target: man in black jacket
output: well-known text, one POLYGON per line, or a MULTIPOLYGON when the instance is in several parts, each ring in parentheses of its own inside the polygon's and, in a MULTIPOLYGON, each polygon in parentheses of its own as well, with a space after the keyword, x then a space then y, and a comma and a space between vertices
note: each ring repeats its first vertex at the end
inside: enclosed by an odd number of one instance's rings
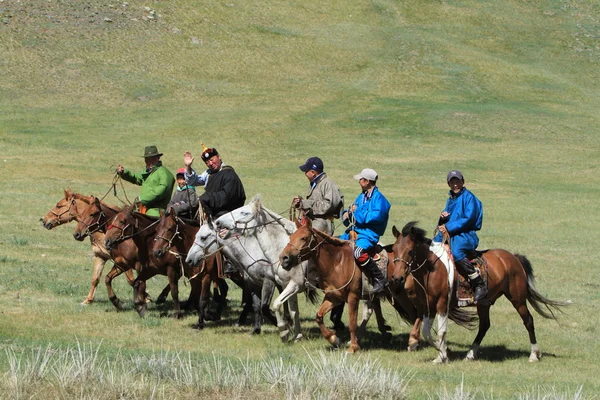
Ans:
POLYGON ((206 191, 199 197, 199 201, 208 214, 210 214, 215 219, 226 213, 243 206, 246 199, 244 188, 240 178, 232 167, 227 165, 223 162, 219 153, 215 148, 208 148, 202 143, 203 148, 201 157, 208 169, 199 175, 191 167, 194 159, 189 151, 185 152, 184 157, 184 162, 186 170, 185 176, 187 184, 195 186, 203 185, 206 191))

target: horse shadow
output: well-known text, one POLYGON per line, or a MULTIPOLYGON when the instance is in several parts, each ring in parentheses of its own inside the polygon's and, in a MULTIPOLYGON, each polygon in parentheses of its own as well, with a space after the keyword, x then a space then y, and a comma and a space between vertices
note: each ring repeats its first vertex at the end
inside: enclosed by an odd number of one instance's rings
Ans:
MULTIPOLYGON (((510 360, 528 358, 530 354, 529 351, 518 349, 510 349, 503 345, 495 345, 491 346, 483 346, 478 349, 477 359, 481 361, 486 361, 496 363, 504 362, 510 360)), ((465 359, 470 346, 462 344, 448 343, 449 351, 449 359, 452 361, 465 359), (465 350, 451 350, 457 347, 461 347, 465 350)), ((543 357, 548 357, 557 358, 557 354, 551 353, 543 352, 543 357)))

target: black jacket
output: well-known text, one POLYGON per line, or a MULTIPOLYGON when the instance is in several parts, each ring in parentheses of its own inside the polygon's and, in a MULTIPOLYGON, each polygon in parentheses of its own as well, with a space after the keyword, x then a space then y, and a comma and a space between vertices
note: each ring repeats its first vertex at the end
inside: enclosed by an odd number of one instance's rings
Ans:
POLYGON ((224 166, 218 171, 210 174, 205 188, 205 192, 199 197, 199 201, 207 212, 216 218, 228 212, 243 206, 246 199, 244 188, 242 183, 234 169, 229 166, 224 166))

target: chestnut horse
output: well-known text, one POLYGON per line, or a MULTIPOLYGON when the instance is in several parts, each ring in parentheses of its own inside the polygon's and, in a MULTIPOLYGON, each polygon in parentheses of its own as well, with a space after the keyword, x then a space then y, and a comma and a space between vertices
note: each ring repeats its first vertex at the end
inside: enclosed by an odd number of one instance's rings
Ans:
MULTIPOLYGON (((90 205, 94 198, 90 196, 86 196, 72 192, 69 188, 64 191, 64 197, 58 201, 56 205, 41 219, 44 227, 49 230, 57 226, 68 223, 81 217, 81 213, 90 205)), ((88 294, 81 304, 85 305, 90 304, 94 301, 95 295, 106 261, 111 259, 110 253, 104 248, 104 234, 100 230, 90 235, 90 239, 92 248, 94 269, 93 270, 90 290, 88 294)), ((133 285, 134 279, 133 274, 130 269, 126 274, 127 279, 130 285, 133 285)))
MULTIPOLYGON (((280 261, 283 268, 288 268, 298 264, 304 260, 311 259, 319 274, 320 287, 324 293, 324 299, 316 315, 316 321, 324 338, 334 347, 339 346, 339 339, 334 332, 328 329, 323 322, 324 316, 336 306, 344 302, 348 303, 350 339, 350 345, 348 352, 354 353, 360 349, 357 337, 357 327, 358 306, 362 296, 362 274, 355 262, 351 243, 328 235, 318 230, 313 229, 311 220, 306 217, 304 225, 296 222, 298 229, 289 237, 289 242, 283 250, 280 256, 280 261)), ((389 289, 380 295, 390 297, 394 306, 403 318, 414 322, 416 315, 414 308, 404 293, 396 290, 388 270, 388 279, 391 283, 389 289)), ((416 337, 411 336, 410 342, 419 342, 418 331, 416 337)))
MULTIPOLYGON (((417 222, 409 222, 400 233, 394 226, 392 231, 397 239, 393 246, 395 267, 392 275, 394 279, 404 280, 406 291, 424 319, 423 336, 430 340, 430 321, 438 312, 438 343, 434 344, 438 350, 438 356, 433 362, 448 362, 445 340, 447 320, 440 322, 440 317, 447 317, 448 309, 452 320, 452 313, 458 310, 457 297, 453 278, 449 280, 446 267, 439 257, 430 250, 430 240, 425 237, 425 231, 415 226, 417 222)), ((479 347, 490 325, 489 309, 502 294, 510 301, 519 314, 528 332, 531 346, 530 362, 540 361, 541 353, 536 341, 533 318, 528 309, 527 302, 544 318, 556 319, 553 310, 560 311, 560 307, 568 304, 544 298, 536 289, 533 270, 527 257, 499 249, 484 251, 482 256, 487 264, 488 288, 487 298, 477 304, 477 313, 479 317, 479 328, 478 333, 466 356, 468 360, 476 359, 479 347)))
MULTIPOLYGON (((191 280, 193 286, 200 295, 196 305, 199 317, 198 322, 194 327, 200 329, 204 328, 204 319, 215 320, 220 319, 225 302, 228 286, 224 279, 218 276, 218 269, 222 262, 222 253, 218 252, 205 259, 197 266, 186 265, 186 269, 191 269, 193 276, 191 280), (216 315, 208 315, 207 310, 210 300, 211 281, 219 287, 214 292, 213 297, 217 305, 216 315)), ((172 254, 184 264, 189 249, 193 244, 200 226, 198 220, 184 220, 173 213, 166 214, 161 213, 160 221, 157 226, 152 252, 156 258, 161 259, 167 254, 172 254)))

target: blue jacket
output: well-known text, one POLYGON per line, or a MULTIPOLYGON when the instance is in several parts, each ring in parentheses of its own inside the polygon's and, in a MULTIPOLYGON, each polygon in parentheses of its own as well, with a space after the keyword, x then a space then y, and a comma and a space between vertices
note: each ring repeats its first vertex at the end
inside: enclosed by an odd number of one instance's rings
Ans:
MULTIPOLYGON (((380 237, 385 233, 387 226, 391 204, 376 187, 374 187, 369 198, 362 192, 355 200, 356 209, 354 213, 355 224, 352 230, 356 231, 358 237, 355 245, 366 250, 378 243, 380 237)), ((349 232, 339 237, 345 239, 349 239, 349 232)), ((348 219, 344 221, 344 225, 348 226, 350 222, 348 219)), ((349 210, 344 210, 342 214, 347 211, 349 210)))
MULTIPOLYGON (((464 187, 456 196, 450 190, 444 211, 449 213, 448 219, 444 222, 447 230, 450 236, 450 245, 454 259, 456 262, 461 260, 466 257, 465 250, 475 250, 480 242, 476 232, 480 230, 482 226, 483 212, 482 204, 478 198, 471 192, 464 187)), ((442 242, 442 234, 438 233, 433 241, 442 242)))

